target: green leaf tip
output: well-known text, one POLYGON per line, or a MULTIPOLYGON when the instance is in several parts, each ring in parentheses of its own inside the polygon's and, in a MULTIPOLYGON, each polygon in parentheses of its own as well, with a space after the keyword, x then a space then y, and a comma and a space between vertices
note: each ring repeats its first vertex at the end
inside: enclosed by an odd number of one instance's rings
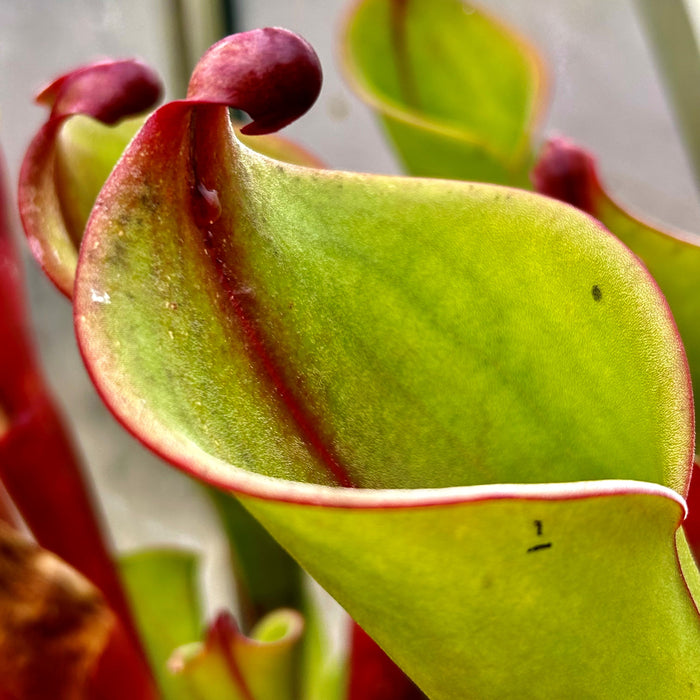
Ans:
POLYGON ((294 700, 297 689, 296 668, 299 642, 304 628, 303 618, 295 610, 283 609, 271 613, 260 621, 249 637, 241 634, 233 617, 227 613, 219 613, 207 631, 205 643, 190 644, 175 651, 169 662, 170 670, 187 685, 192 693, 203 700, 216 700, 226 698, 237 700, 294 700))
POLYGON ((343 66, 353 88, 379 115, 408 172, 414 175, 527 185, 526 172, 530 162, 530 134, 539 118, 546 81, 543 65, 534 49, 512 31, 474 5, 457 0, 362 0, 355 3, 348 14, 343 37, 343 66))

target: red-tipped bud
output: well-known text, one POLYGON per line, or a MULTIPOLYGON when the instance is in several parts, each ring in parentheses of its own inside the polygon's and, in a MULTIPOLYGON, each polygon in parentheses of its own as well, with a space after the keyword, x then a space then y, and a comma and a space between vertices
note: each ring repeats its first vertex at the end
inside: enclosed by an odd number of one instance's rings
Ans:
POLYGON ((67 116, 73 114, 83 114, 91 116, 107 124, 113 124, 125 117, 138 114, 152 108, 160 100, 162 93, 162 86, 158 75, 149 67, 137 60, 123 60, 97 62, 62 75, 41 91, 36 98, 37 102, 51 107, 51 118, 67 116))
POLYGON ((582 148, 562 137, 556 137, 549 140, 543 148, 538 161, 532 172, 532 180, 538 192, 573 205, 586 212, 593 213, 593 193, 599 187, 594 158, 582 148))
POLYGON ((191 77, 188 93, 188 100, 226 105, 243 110, 251 116, 254 121, 242 128, 243 133, 256 135, 277 131, 295 120, 307 111, 319 96, 322 80, 321 67, 317 56, 310 44, 296 34, 282 28, 265 28, 228 36, 209 49, 198 63, 191 77))

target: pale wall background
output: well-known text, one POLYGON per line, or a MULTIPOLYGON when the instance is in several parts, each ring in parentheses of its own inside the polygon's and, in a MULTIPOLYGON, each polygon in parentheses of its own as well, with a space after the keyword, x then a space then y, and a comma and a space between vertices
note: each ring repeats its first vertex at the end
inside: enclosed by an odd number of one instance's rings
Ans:
MULTIPOLYGON (((699 209, 688 167, 631 1, 620 0, 484 0, 481 4, 507 20, 539 45, 552 71, 551 106, 543 132, 567 134, 598 154, 605 180, 614 185, 619 197, 650 215, 700 232, 699 209)), ((153 544, 178 543, 206 550, 212 606, 228 600, 228 584, 211 574, 225 569, 225 552, 206 502, 188 479, 153 458, 115 424, 94 393, 84 373, 73 338, 69 305, 29 262, 28 281, 33 318, 47 376, 65 410, 93 476, 117 547, 126 549, 153 544)), ((61 71, 101 56, 140 56, 172 78, 168 18, 172 5, 164 0, 0 0, 0 136, 14 188, 23 150, 45 115, 31 102, 35 90, 61 71)), ((285 132, 303 143, 335 168, 381 172, 399 172, 369 111, 350 93, 338 73, 336 38, 347 3, 340 0, 256 0, 238 5, 239 29, 273 25, 285 26, 302 34, 317 48, 326 74, 323 92, 314 110, 285 132)))

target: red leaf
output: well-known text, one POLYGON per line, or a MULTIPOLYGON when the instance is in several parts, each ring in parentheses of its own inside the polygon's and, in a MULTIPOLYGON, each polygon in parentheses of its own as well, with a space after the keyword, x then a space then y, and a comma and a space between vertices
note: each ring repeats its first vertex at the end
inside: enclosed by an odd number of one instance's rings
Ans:
POLYGON ((50 120, 76 114, 82 114, 91 116, 107 124, 113 124, 125 117, 143 112, 153 107, 161 99, 162 87, 158 75, 148 66, 137 60, 124 60, 120 61, 102 61, 78 68, 59 77, 41 91, 36 98, 37 103, 51 107, 50 120))
POLYGON ((355 622, 352 631, 349 689, 348 700, 421 700, 427 697, 422 692, 386 654, 355 622))
POLYGON ((594 192, 600 188, 596 172, 594 158, 584 150, 561 136, 549 140, 544 147, 537 163, 532 172, 532 179, 536 189, 539 193, 547 195, 574 206, 589 213, 594 213, 594 192))
POLYGON ((687 498, 688 514, 683 524, 683 528, 685 532, 688 543, 698 565, 700 566, 700 468, 696 462, 693 467, 689 490, 687 498))
POLYGON ((112 639, 107 656, 102 663, 107 666, 118 657, 121 670, 108 681, 101 677, 100 685, 137 699, 152 697, 150 675, 123 588, 101 531, 89 491, 70 440, 37 367, 25 315, 20 262, 12 238, 2 178, 0 173, 0 338, 0 407, 6 428, 0 431, 0 478, 15 505, 40 544, 57 555, 85 576, 100 589, 124 626, 125 631, 112 639))

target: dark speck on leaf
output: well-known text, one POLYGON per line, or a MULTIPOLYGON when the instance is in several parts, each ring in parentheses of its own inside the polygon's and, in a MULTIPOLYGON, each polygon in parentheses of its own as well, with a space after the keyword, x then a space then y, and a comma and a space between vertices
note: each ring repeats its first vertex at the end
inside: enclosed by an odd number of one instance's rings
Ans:
POLYGON ((146 187, 139 195, 139 203, 144 209, 150 213, 154 213, 158 210, 159 204, 158 199, 152 194, 150 189, 146 187))
POLYGON ((597 285, 593 285, 591 292, 593 297, 595 301, 600 301, 602 298, 602 292, 599 286, 597 285))

